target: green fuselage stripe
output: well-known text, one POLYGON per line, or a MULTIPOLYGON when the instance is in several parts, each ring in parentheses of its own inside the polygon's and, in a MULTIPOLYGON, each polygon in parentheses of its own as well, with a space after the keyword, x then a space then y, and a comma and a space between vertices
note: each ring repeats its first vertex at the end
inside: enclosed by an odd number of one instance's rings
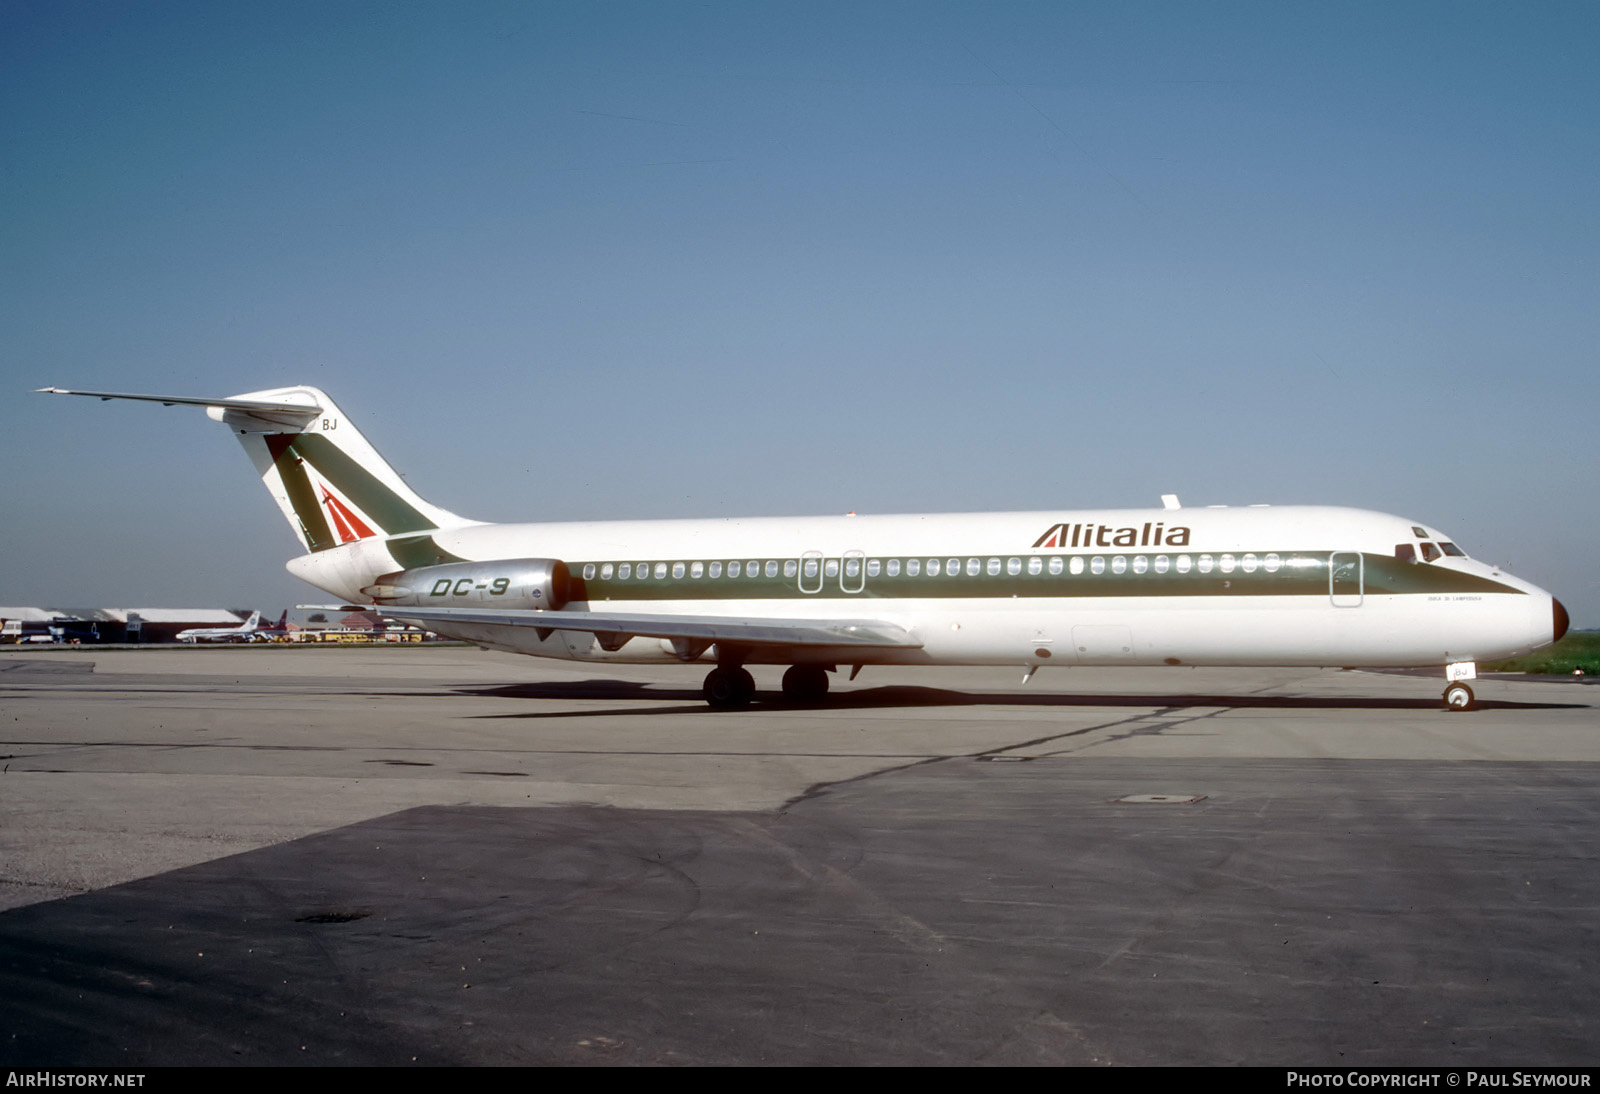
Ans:
MULTIPOLYGON (((609 580, 598 576, 605 562, 594 562, 596 578, 583 578, 587 563, 569 562, 572 574, 571 599, 579 601, 735 601, 761 599, 857 599, 1083 598, 1223 596, 1328 596, 1330 592, 1329 553, 1279 552, 1283 563, 1274 573, 1260 565, 1251 573, 1238 566, 1226 574, 1214 566, 1209 573, 1176 570, 1133 572, 1133 556, 1127 556, 1127 570, 1119 575, 1111 570, 1114 556, 1104 555, 1104 573, 1091 571, 1092 555, 1084 555, 1081 574, 1067 572, 1072 556, 1021 556, 1025 571, 1014 575, 1003 572, 1009 556, 1001 556, 1001 574, 968 576, 963 555, 960 575, 909 575, 904 572, 890 577, 881 567, 878 575, 846 580, 862 582, 860 592, 844 592, 838 574, 823 577, 820 592, 801 592, 798 576, 783 577, 783 563, 798 560, 778 558, 778 576, 763 576, 726 577, 726 558, 722 577, 689 577, 689 562, 681 579, 670 576, 676 560, 642 560, 653 576, 645 579, 616 577, 620 561, 610 561, 614 574, 609 580), (1028 557, 1045 557, 1047 566, 1039 575, 1025 572, 1028 557), (1063 557, 1063 573, 1048 573, 1048 558, 1063 557), (653 575, 658 561, 665 561, 668 577, 657 579, 653 575)), ((1521 593, 1518 589, 1486 578, 1421 563, 1407 563, 1387 555, 1363 553, 1363 580, 1357 585, 1353 572, 1340 574, 1333 592, 1366 596, 1483 593, 1521 593)), ((1353 561, 1355 552, 1340 552, 1341 561, 1353 561)), ((641 560, 627 560, 636 574, 641 560)), ((979 559, 986 567, 990 556, 979 559)))
POLYGON ((449 563, 461 562, 465 560, 445 550, 437 544, 431 535, 421 535, 394 538, 387 541, 386 546, 389 553, 402 569, 411 569, 449 563))

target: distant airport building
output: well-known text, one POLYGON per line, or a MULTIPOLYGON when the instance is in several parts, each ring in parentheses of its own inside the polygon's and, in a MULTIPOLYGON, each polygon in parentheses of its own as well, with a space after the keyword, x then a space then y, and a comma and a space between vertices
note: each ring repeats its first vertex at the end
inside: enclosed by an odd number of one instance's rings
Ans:
POLYGON ((173 642, 180 631, 203 627, 238 627, 249 616, 250 612, 199 608, 78 608, 0 607, 0 641, 7 644, 32 642, 77 643, 152 643, 173 642))

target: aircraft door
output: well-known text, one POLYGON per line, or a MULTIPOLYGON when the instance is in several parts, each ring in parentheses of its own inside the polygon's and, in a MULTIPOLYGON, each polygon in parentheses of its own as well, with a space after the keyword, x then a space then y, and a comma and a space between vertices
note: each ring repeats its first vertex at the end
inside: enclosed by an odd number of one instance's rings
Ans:
POLYGON ((863 552, 859 550, 851 550, 844 553, 840 575, 840 590, 848 594, 861 593, 864 588, 866 566, 863 552))
POLYGON ((807 551, 801 556, 799 574, 799 589, 802 593, 813 594, 821 592, 823 582, 823 559, 820 551, 807 551))
POLYGON ((1333 552, 1329 558, 1330 601, 1334 607, 1360 607, 1364 598, 1364 573, 1363 556, 1358 552, 1333 552))

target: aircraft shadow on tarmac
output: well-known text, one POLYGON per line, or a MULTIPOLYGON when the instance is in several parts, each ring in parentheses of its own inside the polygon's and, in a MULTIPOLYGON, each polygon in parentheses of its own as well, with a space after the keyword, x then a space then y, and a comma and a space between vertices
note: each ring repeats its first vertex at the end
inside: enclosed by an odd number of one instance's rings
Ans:
MULTIPOLYGON (((820 703, 806 704, 792 703, 775 692, 761 692, 746 713, 768 710, 838 710, 978 706, 1043 707, 1151 707, 1166 710, 1192 708, 1237 708, 1295 710, 1433 710, 1447 714, 1436 697, 1413 697, 1168 694, 1068 694, 1045 692, 967 692, 919 686, 892 685, 833 693, 820 703)), ((692 705, 550 712, 536 711, 477 715, 484 718, 527 718, 710 713, 698 689, 663 688, 635 681, 599 679, 581 681, 465 686, 438 693, 509 699, 550 700, 681 701, 692 705)), ((1488 710, 1582 709, 1586 703, 1520 702, 1479 699, 1478 707, 1488 710)))

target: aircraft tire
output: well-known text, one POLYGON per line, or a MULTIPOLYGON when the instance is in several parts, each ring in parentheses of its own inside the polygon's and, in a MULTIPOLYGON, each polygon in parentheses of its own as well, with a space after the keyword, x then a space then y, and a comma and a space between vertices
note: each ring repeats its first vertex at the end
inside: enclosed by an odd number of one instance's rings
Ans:
POLYGON ((746 670, 737 666, 720 666, 708 672, 703 685, 703 698, 713 709, 735 709, 747 705, 754 696, 755 688, 754 680, 746 670))
POLYGON ((782 690, 786 699, 795 704, 812 704, 820 702, 828 694, 829 682, 827 671, 819 666, 797 665, 789 668, 785 673, 782 680, 782 690))
POLYGON ((1449 711, 1467 711, 1475 708, 1475 697, 1471 688, 1464 683, 1457 682, 1448 686, 1443 695, 1444 704, 1449 711))

